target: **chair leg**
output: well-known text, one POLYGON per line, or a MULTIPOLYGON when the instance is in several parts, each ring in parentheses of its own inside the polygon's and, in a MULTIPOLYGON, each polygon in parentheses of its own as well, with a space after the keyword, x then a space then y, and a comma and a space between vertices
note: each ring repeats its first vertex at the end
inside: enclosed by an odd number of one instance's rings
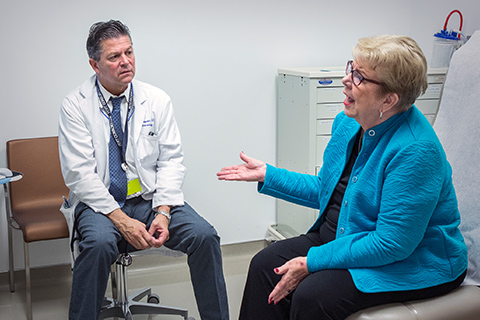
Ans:
POLYGON ((12 227, 10 223, 11 215, 11 211, 8 186, 7 188, 8 183, 7 182, 4 186, 5 203, 6 211, 6 215, 8 238, 9 262, 9 281, 10 291, 15 293, 14 265, 13 250, 13 242, 12 227))
POLYGON ((32 320, 32 309, 31 288, 31 284, 29 254, 29 248, 28 243, 24 242, 25 265, 26 290, 26 294, 27 314, 27 318, 28 320, 32 320))
POLYGON ((9 259, 9 280, 10 290, 11 292, 15 292, 15 286, 14 271, 14 267, 13 248, 12 231, 10 226, 7 226, 8 230, 8 239, 9 259))

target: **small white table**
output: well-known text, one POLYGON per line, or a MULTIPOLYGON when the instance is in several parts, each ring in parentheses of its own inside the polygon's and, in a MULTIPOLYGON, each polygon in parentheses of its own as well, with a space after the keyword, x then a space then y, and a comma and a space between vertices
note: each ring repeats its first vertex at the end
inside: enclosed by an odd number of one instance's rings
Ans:
MULTIPOLYGON (((21 172, 12 171, 12 175, 0 179, 0 185, 3 185, 4 189, 5 204, 6 210, 6 219, 7 223, 8 235, 9 239, 11 239, 11 232, 12 234, 11 225, 11 215, 12 217, 11 211, 8 186, 10 182, 14 182, 20 180, 23 176, 21 172)), ((15 291, 14 284, 13 259, 9 259, 10 263, 9 268, 9 277, 10 291, 13 292, 15 291)), ((9 242, 9 254, 12 254, 13 250, 13 246, 10 240, 9 242)))

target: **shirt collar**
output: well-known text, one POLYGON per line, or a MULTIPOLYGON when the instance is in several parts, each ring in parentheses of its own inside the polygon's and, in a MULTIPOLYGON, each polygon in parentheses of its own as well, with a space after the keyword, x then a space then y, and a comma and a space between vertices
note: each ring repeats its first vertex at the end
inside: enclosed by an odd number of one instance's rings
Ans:
POLYGON ((98 81, 99 87, 102 94, 110 109, 112 110, 113 107, 111 103, 109 103, 111 97, 119 97, 123 95, 125 98, 126 103, 128 106, 129 100, 128 102, 129 95, 129 91, 131 87, 132 84, 131 83, 129 84, 124 92, 117 96, 112 94, 104 88, 102 84, 98 81))

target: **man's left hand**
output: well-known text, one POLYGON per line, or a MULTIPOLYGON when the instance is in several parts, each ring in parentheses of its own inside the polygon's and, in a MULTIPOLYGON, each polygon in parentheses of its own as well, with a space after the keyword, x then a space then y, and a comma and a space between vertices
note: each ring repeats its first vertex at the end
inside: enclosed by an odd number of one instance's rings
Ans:
MULTIPOLYGON (((152 236, 151 245, 157 248, 161 247, 169 238, 169 221, 167 217, 159 213, 154 220, 149 228, 148 233, 152 236)), ((157 211, 161 210, 163 211, 170 212, 170 207, 166 206, 160 206, 157 211)))

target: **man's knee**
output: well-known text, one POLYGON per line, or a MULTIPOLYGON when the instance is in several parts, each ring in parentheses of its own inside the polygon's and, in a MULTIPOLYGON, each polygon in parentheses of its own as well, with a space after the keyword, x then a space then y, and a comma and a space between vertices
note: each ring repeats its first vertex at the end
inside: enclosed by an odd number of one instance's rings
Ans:
POLYGON ((202 225, 197 225, 194 229, 192 234, 193 240, 192 242, 194 247, 203 247, 220 248, 220 238, 217 233, 214 227, 207 223, 206 223, 202 225))
POLYGON ((80 252, 89 255, 90 258, 94 259, 98 259, 107 258, 111 261, 115 261, 115 260, 118 255, 118 251, 117 242, 116 238, 101 232, 90 232, 85 238, 81 240, 79 246, 80 252))

